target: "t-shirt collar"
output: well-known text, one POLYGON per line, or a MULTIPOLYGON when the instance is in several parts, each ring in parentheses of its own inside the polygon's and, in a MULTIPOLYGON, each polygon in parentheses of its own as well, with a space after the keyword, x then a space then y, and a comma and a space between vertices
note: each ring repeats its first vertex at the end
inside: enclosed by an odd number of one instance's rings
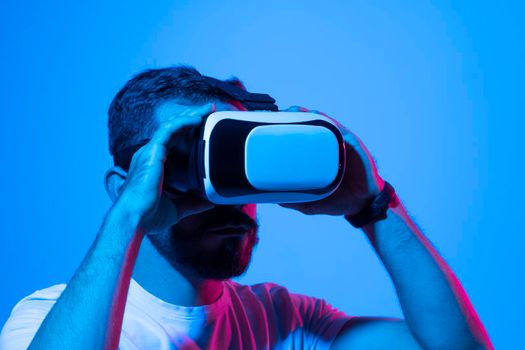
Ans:
POLYGON ((169 303, 148 292, 133 279, 131 279, 128 297, 130 301, 142 304, 147 312, 148 308, 155 308, 154 312, 157 314, 161 314, 165 317, 172 318, 197 319, 207 319, 215 317, 224 307, 229 296, 228 294, 227 281, 222 282, 222 292, 218 299, 211 304, 196 306, 182 306, 169 303))

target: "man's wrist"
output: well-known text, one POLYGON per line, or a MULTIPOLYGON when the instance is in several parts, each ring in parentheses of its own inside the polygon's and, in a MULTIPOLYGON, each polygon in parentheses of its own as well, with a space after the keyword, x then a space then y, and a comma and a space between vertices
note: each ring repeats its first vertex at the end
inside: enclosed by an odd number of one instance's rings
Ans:
POLYGON ((396 193, 394 192, 391 196, 388 205, 387 209, 385 213, 385 219, 377 221, 371 222, 360 227, 363 231, 368 232, 369 232, 373 231, 375 226, 379 224, 383 221, 387 220, 387 218, 392 216, 395 215, 399 216, 400 215, 399 211, 400 203, 401 203, 396 193))
POLYGON ((395 191, 393 187, 386 181, 384 181, 382 190, 377 192, 377 194, 368 200, 367 204, 358 212, 352 215, 345 215, 344 217, 350 224, 356 228, 360 228, 365 225, 385 219, 387 210, 390 202, 394 199, 395 191))
POLYGON ((369 186, 367 195, 362 195, 358 198, 353 198, 352 204, 352 208, 351 212, 347 211, 344 215, 350 217, 355 214, 360 212, 369 206, 374 200, 377 196, 379 194, 383 191, 385 185, 385 181, 381 178, 377 177, 369 186), (356 212, 356 208, 360 208, 356 212))
POLYGON ((144 231, 140 225, 142 216, 137 212, 131 209, 125 198, 119 198, 110 209, 105 218, 105 223, 113 228, 113 230, 127 237, 132 237, 136 235, 143 235, 144 231))

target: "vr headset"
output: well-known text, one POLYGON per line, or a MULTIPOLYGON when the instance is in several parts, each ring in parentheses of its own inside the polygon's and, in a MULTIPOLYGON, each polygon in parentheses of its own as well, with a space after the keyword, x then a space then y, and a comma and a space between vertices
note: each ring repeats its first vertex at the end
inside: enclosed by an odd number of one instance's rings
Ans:
MULTIPOLYGON (((314 201, 327 197, 337 189, 343 177, 345 165, 345 146, 341 132, 331 119, 318 114, 298 112, 279 112, 274 99, 266 94, 250 93, 232 84, 209 77, 204 77, 208 82, 242 104, 249 111, 223 111, 215 112, 206 117, 201 125, 188 133, 185 147, 174 147, 170 150, 165 164, 164 189, 167 193, 196 195, 216 204, 227 205, 253 203, 286 203, 314 201)), ((114 153, 114 164, 128 170, 133 154, 149 140, 114 153)))

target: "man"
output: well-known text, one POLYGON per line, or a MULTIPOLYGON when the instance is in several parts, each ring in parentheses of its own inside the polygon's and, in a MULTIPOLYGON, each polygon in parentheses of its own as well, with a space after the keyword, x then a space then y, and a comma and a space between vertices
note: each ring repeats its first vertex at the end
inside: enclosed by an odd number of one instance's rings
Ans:
MULTIPOLYGON (((208 83, 202 75, 191 67, 180 66, 143 72, 131 79, 114 98, 109 110, 109 128, 110 150, 113 154, 144 139, 151 139, 133 155, 128 169, 115 165, 106 173, 106 189, 113 202, 88 253, 69 283, 38 291, 17 304, 3 329, 0 343, 3 349, 148 349, 297 349, 301 348, 332 349, 489 349, 493 346, 458 280, 410 218, 395 193, 389 188, 386 216, 369 219, 362 227, 393 280, 406 320, 379 318, 351 317, 333 308, 322 299, 291 293, 284 287, 269 283, 244 286, 229 280, 247 270, 253 247, 258 243, 256 205, 219 206, 189 195, 169 195, 162 190, 165 160, 170 147, 183 147, 187 131, 201 123, 202 118, 216 110, 245 110, 244 106, 208 83)), ((352 219, 366 211, 387 188, 366 148, 356 135, 340 126, 346 142, 347 161, 346 176, 335 193, 323 200, 307 203, 281 205, 308 214, 337 215, 352 219)), ((240 81, 233 79, 227 83, 242 87, 240 81)), ((300 107, 291 107, 288 111, 307 111, 300 107)))

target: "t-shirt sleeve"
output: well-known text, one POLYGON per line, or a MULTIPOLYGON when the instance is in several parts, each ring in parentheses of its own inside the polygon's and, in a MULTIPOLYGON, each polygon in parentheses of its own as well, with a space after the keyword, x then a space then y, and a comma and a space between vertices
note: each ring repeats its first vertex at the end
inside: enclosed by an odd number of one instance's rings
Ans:
POLYGON ((331 345, 345 324, 353 318, 342 311, 340 311, 329 304, 325 300, 298 294, 290 294, 304 322, 305 339, 308 349, 329 349, 331 345))
POLYGON ((65 287, 66 285, 62 284, 38 291, 26 297, 16 304, 12 311, 10 316, 4 325, 0 337, 0 350, 16 350, 27 349, 38 329, 65 287))

